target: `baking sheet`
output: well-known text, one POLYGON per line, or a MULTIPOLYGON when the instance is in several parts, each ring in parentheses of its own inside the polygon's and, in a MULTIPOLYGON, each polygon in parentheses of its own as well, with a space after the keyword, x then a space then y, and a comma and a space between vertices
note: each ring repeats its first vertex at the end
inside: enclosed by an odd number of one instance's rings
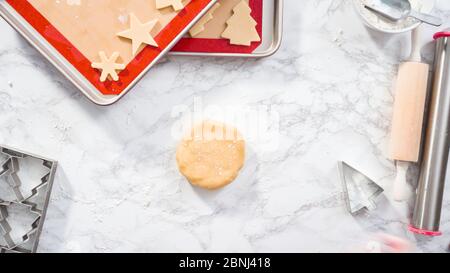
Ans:
MULTIPOLYGON (((253 47, 237 46, 230 46, 229 41, 220 37, 226 26, 226 18, 231 16, 232 12, 231 8, 228 9, 228 14, 222 13, 218 19, 210 21, 206 26, 207 30, 194 38, 187 39, 183 38, 172 50, 171 54, 176 55, 199 56, 243 57, 266 57, 276 52, 281 44, 282 34, 283 6, 284 0, 259 0, 262 7, 261 14, 261 32, 262 42, 258 43, 253 43, 253 47), (213 24, 214 28, 210 29, 213 24)), ((249 0, 254 5, 259 3, 253 0, 249 0)))
POLYGON ((128 20, 124 20, 121 15, 127 14, 132 11, 141 16, 149 16, 155 1, 147 0, 138 0, 134 1, 118 0, 113 2, 108 0, 80 1, 86 5, 94 5, 97 9, 83 9, 76 5, 64 8, 69 13, 61 15, 57 11, 63 10, 61 5, 68 5, 69 1, 41 0, 0 0, 0 14, 44 55, 90 99, 97 104, 106 105, 112 104, 123 96, 143 75, 154 64, 159 60, 210 7, 214 4, 217 0, 198 0, 186 1, 186 7, 171 19, 165 14, 166 10, 161 11, 162 20, 171 21, 167 26, 161 24, 159 31, 155 38, 159 45, 159 49, 147 45, 135 58, 130 57, 131 53, 130 45, 121 47, 120 45, 127 42, 120 39, 111 39, 114 44, 110 48, 117 46, 123 55, 122 61, 128 64, 125 70, 119 73, 120 81, 116 82, 108 81, 104 83, 100 82, 100 72, 91 67, 91 59, 96 58, 96 52, 98 48, 90 49, 96 47, 95 43, 101 43, 105 39, 101 37, 93 38, 101 30, 105 31, 105 37, 118 32, 113 26, 109 26, 108 22, 99 24, 98 17, 102 18, 108 13, 116 15, 112 20, 116 20, 115 24, 124 24, 118 31, 127 29, 128 20), (92 28, 87 29, 74 23, 82 17, 92 28), (82 37, 77 39, 77 32, 72 30, 74 28, 82 29, 82 37), (148 5, 146 9, 138 8, 138 3, 148 5), (64 28, 66 19, 73 22, 68 23, 69 27, 64 28), (53 20, 58 27, 53 26, 48 19, 53 20), (123 3, 122 7, 115 6, 123 3), (65 32, 69 37, 63 36, 65 32), (77 48, 78 44, 81 48, 77 48))
MULTIPOLYGON (((130 41, 116 36, 119 31, 129 29, 129 24, 128 15, 133 12, 141 22, 147 22, 153 19, 160 20, 151 33, 152 37, 156 36, 178 15, 169 8, 159 11, 156 7, 155 0, 120 0, 70 1, 40 0, 28 0, 37 11, 41 14, 67 39, 87 58, 92 62, 97 61, 99 51, 105 51, 109 57, 115 51, 119 52, 124 63, 128 64, 134 59, 130 45, 130 41)), ((187 5, 191 0, 182 2, 187 5)))

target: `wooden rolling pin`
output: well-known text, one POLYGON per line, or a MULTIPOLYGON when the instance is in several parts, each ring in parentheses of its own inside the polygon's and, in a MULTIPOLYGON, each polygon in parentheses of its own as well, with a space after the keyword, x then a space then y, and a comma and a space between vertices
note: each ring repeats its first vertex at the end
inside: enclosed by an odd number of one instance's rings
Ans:
POLYGON ((394 200, 401 201, 408 199, 412 192, 411 187, 407 184, 406 173, 410 162, 418 162, 421 149, 423 126, 429 74, 429 65, 421 62, 420 27, 412 31, 412 50, 410 60, 400 65, 395 90, 395 99, 393 119, 390 146, 390 158, 397 161, 397 177, 394 186, 394 200))

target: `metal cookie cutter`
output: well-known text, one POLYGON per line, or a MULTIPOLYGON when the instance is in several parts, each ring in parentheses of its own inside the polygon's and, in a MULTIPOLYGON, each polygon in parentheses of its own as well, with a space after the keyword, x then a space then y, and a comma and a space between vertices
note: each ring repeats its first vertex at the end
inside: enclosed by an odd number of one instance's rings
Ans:
POLYGON ((21 182, 17 174, 19 170, 19 166, 18 159, 14 157, 9 157, 2 165, 3 170, 0 173, 0 178, 5 177, 10 178, 6 180, 8 180, 10 188, 11 188, 15 195, 17 200, 23 202, 24 198, 20 190, 21 182))
POLYGON ((14 243, 10 235, 9 235, 12 230, 9 224, 6 220, 6 219, 8 216, 7 210, 5 206, 2 203, 0 206, 0 232, 5 245, 13 247, 14 245, 14 243))
POLYGON ((0 253, 12 252, 27 253, 31 253, 28 247, 24 247, 24 245, 29 243, 32 239, 38 227, 41 218, 41 214, 36 212, 33 208, 33 206, 21 203, 4 203, 0 205, 0 232, 7 247, 1 246, 0 253), (28 232, 22 236, 20 242, 16 242, 11 236, 11 233, 13 230, 7 220, 8 216, 8 209, 12 204, 16 204, 20 206, 24 206, 27 207, 27 210, 34 214, 35 218, 32 223, 28 232))
POLYGON ((7 181, 7 186, 14 192, 15 198, 12 200, 0 200, 0 253, 35 253, 37 249, 40 235, 42 230, 51 192, 57 165, 56 161, 37 156, 0 145, 0 155, 6 156, 6 160, 0 165, 0 179, 7 181), (20 189, 22 184, 19 176, 20 172, 20 161, 28 157, 43 161, 42 166, 47 170, 45 175, 36 183, 29 196, 24 196, 20 189), (33 220, 29 229, 26 233, 22 235, 20 240, 13 240, 10 234, 15 229, 8 222, 9 215, 8 211, 13 205, 26 208, 27 213, 33 214, 33 220))
POLYGON ((376 208, 376 204, 375 200, 384 190, 377 184, 372 180, 365 175, 348 164, 343 161, 338 162, 338 166, 344 191, 347 209, 352 215, 356 215, 359 212, 364 209, 373 210, 376 208))

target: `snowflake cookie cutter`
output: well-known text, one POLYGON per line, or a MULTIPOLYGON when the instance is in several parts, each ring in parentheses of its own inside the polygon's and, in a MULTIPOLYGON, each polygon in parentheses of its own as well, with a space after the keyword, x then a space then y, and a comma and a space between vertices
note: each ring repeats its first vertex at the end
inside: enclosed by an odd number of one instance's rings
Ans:
POLYGON ((15 149, 0 145, 0 155, 7 158, 0 165, 0 178, 8 180, 7 184, 14 193, 15 200, 4 200, 0 199, 0 253, 36 253, 45 218, 49 202, 57 165, 56 161, 38 156, 15 149), (20 168, 20 161, 28 157, 42 161, 42 166, 45 170, 45 175, 40 178, 33 187, 29 196, 24 196, 20 189, 22 184, 19 176, 20 168), (31 225, 24 234, 20 238, 15 240, 11 237, 11 232, 15 229, 8 221, 9 214, 8 210, 13 206, 18 206, 25 209, 27 213, 33 215, 31 225))

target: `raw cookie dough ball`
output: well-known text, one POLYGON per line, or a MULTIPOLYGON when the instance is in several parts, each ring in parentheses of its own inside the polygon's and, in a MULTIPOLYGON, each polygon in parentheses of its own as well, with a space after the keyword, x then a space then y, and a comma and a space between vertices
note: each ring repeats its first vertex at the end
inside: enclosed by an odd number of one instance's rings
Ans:
POLYGON ((193 185, 212 190, 223 187, 231 183, 236 178, 244 163, 245 157, 245 142, 236 128, 221 123, 210 121, 205 121, 200 124, 196 125, 189 134, 183 139, 178 148, 176 157, 178 165, 180 171, 193 185))

